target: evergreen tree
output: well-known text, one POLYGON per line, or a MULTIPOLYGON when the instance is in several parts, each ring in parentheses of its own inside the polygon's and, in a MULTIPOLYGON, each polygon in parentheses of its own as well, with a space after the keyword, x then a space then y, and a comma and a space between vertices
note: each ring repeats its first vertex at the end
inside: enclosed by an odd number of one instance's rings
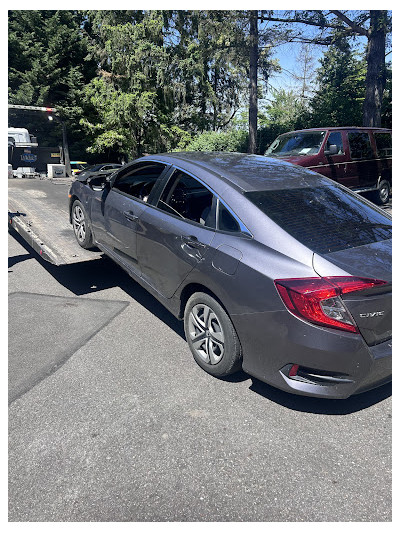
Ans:
MULTIPOLYGON (((83 87, 95 74, 95 63, 86 60, 88 42, 81 30, 82 18, 78 12, 62 10, 57 11, 39 10, 16 10, 9 12, 9 103, 24 105, 57 107, 67 125, 73 151, 79 150, 78 144, 83 141, 83 133, 79 127, 79 120, 83 113, 81 104, 83 87)), ((26 122, 20 125, 28 126, 29 119, 36 128, 35 134, 42 131, 41 137, 43 142, 54 144, 60 140, 60 132, 50 134, 53 140, 49 139, 49 128, 39 121, 20 116, 15 119, 26 122)))
POLYGON ((231 121, 242 102, 241 96, 246 89, 246 66, 243 62, 243 44, 245 37, 241 23, 233 12, 205 11, 126 11, 122 12, 106 11, 87 12, 85 30, 92 40, 92 53, 99 65, 98 76, 90 82, 86 88, 87 118, 82 122, 91 136, 89 151, 96 152, 111 149, 126 153, 129 158, 148 152, 168 150, 188 141, 190 136, 198 132, 210 130, 216 131, 225 128, 231 121))
POLYGON ((317 72, 317 80, 318 88, 311 101, 312 115, 309 126, 361 126, 363 118, 363 108, 366 67, 366 63, 356 57, 347 40, 342 39, 329 47, 320 61, 321 65, 317 72))
POLYGON ((164 45, 163 28, 164 20, 161 12, 101 11, 88 12, 85 30, 91 38, 92 43, 91 48, 92 57, 98 61, 98 73, 85 88, 86 117, 81 121, 90 135, 89 151, 97 154, 112 150, 126 155, 129 159, 150 151, 158 151, 168 144, 168 138, 180 133, 165 119, 168 112, 166 104, 169 87, 166 77, 169 61, 164 45))
POLYGON ((382 106, 382 127, 392 128, 392 71, 391 64, 389 64, 386 70, 386 75, 385 73, 386 80, 386 84, 385 89, 383 93, 382 106))
POLYGON ((297 94, 294 90, 277 89, 271 88, 270 90, 272 98, 262 107, 259 119, 260 127, 278 126, 283 132, 292 130, 303 127, 301 122, 307 112, 302 96, 297 94))
POLYGON ((229 125, 242 103, 242 96, 246 89, 246 64, 242 61, 243 29, 236 11, 179 11, 172 12, 170 29, 173 36, 170 46, 171 58, 171 85, 174 89, 175 107, 179 112, 177 116, 178 120, 180 115, 186 128, 191 132, 212 130, 216 131, 229 125))
POLYGON ((283 23, 287 30, 288 41, 293 41, 318 44, 323 46, 332 45, 346 38, 353 37, 363 37, 367 39, 366 58, 367 66, 365 80, 363 100, 363 125, 377 127, 381 126, 382 102, 386 80, 385 56, 390 40, 392 23, 391 18, 391 11, 385 10, 363 10, 347 11, 331 10, 327 11, 319 10, 310 10, 296 11, 262 11, 262 17, 267 20, 283 23), (317 31, 311 35, 307 32, 311 28, 317 31))

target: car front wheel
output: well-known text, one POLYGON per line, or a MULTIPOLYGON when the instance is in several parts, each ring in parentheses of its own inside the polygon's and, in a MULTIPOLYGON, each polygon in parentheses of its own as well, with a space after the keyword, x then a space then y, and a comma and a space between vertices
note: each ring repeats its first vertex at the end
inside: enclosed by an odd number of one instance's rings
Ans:
POLYGON ((92 233, 89 224, 87 215, 85 210, 82 204, 79 200, 75 200, 72 206, 71 212, 72 216, 72 222, 74 233, 78 243, 81 247, 85 249, 89 249, 93 247, 93 242, 92 233))
POLYGON ((194 358, 198 365, 207 372, 217 377, 225 376, 240 370, 242 361, 241 345, 233 325, 228 315, 222 306, 212 296, 199 292, 192 295, 186 304, 184 316, 184 325, 186 338, 194 358))

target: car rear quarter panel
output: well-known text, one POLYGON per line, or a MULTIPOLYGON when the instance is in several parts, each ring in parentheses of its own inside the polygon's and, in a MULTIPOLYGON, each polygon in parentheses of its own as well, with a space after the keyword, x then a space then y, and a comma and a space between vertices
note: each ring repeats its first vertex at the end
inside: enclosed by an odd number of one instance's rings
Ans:
POLYGON ((213 242, 213 250, 190 274, 180 288, 180 294, 187 285, 195 283, 203 285, 217 296, 230 315, 262 312, 272 310, 285 309, 274 284, 274 279, 288 277, 315 276, 315 272, 310 265, 298 261, 251 238, 234 236, 216 232, 213 242))

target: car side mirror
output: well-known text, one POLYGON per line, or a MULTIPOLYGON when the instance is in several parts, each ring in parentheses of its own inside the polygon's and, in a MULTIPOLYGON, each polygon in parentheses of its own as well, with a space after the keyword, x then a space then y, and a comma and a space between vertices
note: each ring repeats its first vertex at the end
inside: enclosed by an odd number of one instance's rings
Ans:
POLYGON ((329 149, 325 149, 324 152, 324 153, 326 156, 330 156, 338 154, 338 146, 334 144, 331 144, 329 147, 329 149))
POLYGON ((88 179, 87 183, 93 191, 100 191, 104 190, 108 183, 104 176, 100 176, 98 175, 92 177, 88 179))

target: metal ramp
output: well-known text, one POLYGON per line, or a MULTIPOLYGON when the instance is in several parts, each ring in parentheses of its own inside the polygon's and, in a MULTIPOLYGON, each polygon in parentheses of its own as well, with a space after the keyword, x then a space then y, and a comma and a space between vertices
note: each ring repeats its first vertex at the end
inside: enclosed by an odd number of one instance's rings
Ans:
POLYGON ((44 259, 55 265, 61 265, 82 262, 100 258, 103 254, 99 251, 90 251, 82 249, 77 243, 69 220, 68 203, 68 192, 72 179, 41 180, 37 179, 8 179, 8 225, 19 233, 24 240, 44 259))

